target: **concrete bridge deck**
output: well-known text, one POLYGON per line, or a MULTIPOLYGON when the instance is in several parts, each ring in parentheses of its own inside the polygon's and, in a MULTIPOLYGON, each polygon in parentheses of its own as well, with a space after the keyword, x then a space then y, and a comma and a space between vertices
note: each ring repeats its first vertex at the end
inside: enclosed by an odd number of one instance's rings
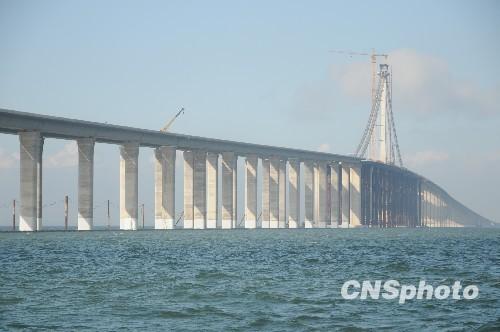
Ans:
POLYGON ((238 158, 245 159, 245 180, 243 186, 245 194, 245 228, 382 227, 432 227, 493 226, 492 222, 464 206, 433 182, 407 169, 385 164, 342 155, 238 142, 178 134, 0 109, 0 133, 19 135, 20 142, 20 189, 21 201, 19 231, 42 230, 42 158, 44 137, 77 140, 79 152, 78 174, 78 230, 89 230, 93 229, 93 175, 95 142, 120 145, 120 229, 137 229, 138 215, 138 156, 140 147, 155 148, 155 229, 175 229, 175 167, 176 151, 183 151, 184 183, 183 189, 184 203, 184 228, 200 229, 211 228, 238 228, 236 201, 239 185, 236 180, 238 158), (262 196, 262 205, 257 207, 258 195, 262 196))
POLYGON ((289 159, 335 161, 350 163, 359 163, 361 159, 355 157, 296 149, 238 142, 225 140, 163 132, 151 130, 65 118, 10 110, 0 109, 0 133, 18 134, 23 131, 39 131, 43 137, 69 139, 87 138, 91 137, 98 143, 122 144, 128 142, 137 142, 139 146, 156 148, 162 146, 174 146, 181 150, 205 150, 211 152, 230 151, 239 155, 256 154, 266 156, 275 156, 289 159))

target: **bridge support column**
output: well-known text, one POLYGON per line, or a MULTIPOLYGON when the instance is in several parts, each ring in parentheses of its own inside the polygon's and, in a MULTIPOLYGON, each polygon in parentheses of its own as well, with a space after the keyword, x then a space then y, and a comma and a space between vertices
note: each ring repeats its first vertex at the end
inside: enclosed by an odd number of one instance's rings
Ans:
POLYGON ((245 219, 245 228, 251 229, 255 229, 257 226, 257 165, 258 161, 257 156, 251 155, 246 157, 246 185, 245 192, 246 196, 245 219))
POLYGON ((19 231, 34 231, 41 230, 41 219, 38 219, 39 215, 41 217, 41 178, 43 139, 39 132, 19 132, 20 148, 20 195, 21 201, 20 214, 19 231))
POLYGON ((441 194, 440 197, 440 227, 446 227, 445 218, 445 203, 444 198, 441 194))
POLYGON ((425 227, 429 227, 430 226, 429 215, 429 193, 425 188, 423 191, 423 207, 424 213, 423 222, 425 227))
POLYGON ((349 187, 350 205, 350 222, 349 227, 361 227, 361 167, 355 166, 350 168, 349 181, 350 189, 349 187))
POLYGON ((280 160, 279 163, 279 213, 278 228, 287 228, 286 211, 286 166, 287 160, 280 160))
POLYGON ((218 204, 218 193, 217 189, 218 177, 218 163, 219 155, 214 153, 209 152, 207 155, 207 167, 206 172, 207 184, 206 182, 207 190, 207 222, 206 224, 207 228, 213 229, 217 228, 218 204))
POLYGON ((235 219, 236 215, 235 194, 236 194, 235 189, 236 183, 235 179, 236 175, 236 158, 234 153, 230 152, 224 152, 222 155, 222 224, 222 229, 230 229, 234 228, 236 220, 235 219))
POLYGON ((349 168, 345 165, 340 165, 341 173, 341 185, 342 183, 341 205, 342 217, 340 227, 345 228, 349 228, 350 214, 350 196, 349 192, 350 188, 350 173, 349 168))
POLYGON ((433 219, 434 227, 440 227, 439 224, 439 220, 438 215, 439 217, 438 210, 438 202, 439 200, 437 195, 435 191, 433 194, 433 219))
POLYGON ((327 166, 325 162, 318 162, 314 167, 314 219, 315 227, 322 228, 326 228, 327 220, 327 213, 329 209, 327 198, 327 188, 328 184, 327 177, 327 166))
POLYGON ((314 228, 314 214, 315 202, 314 197, 315 193, 314 182, 314 164, 310 161, 306 161, 304 164, 304 188, 305 190, 304 195, 305 205, 305 209, 304 228, 314 228))
POLYGON ((79 169, 78 182, 78 230, 92 230, 93 226, 93 189, 94 167, 94 150, 95 142, 93 138, 82 138, 77 140, 79 156, 78 169, 79 169))
POLYGON ((269 186, 269 195, 270 215, 270 219, 269 228, 278 228, 279 214, 279 158, 272 157, 270 163, 269 186))
POLYGON ((330 165, 330 207, 331 227, 338 227, 341 219, 340 201, 341 189, 341 183, 339 183, 340 175, 339 176, 340 171, 338 162, 330 165))
POLYGON ((300 228, 300 210, 299 206, 300 198, 300 161, 292 160, 289 163, 289 171, 288 175, 289 187, 289 203, 288 228, 300 228))
POLYGON ((427 191, 426 194, 426 202, 427 218, 426 222, 428 227, 433 227, 432 212, 432 193, 429 191, 427 191))
POLYGON ((425 191, 423 187, 421 185, 420 196, 420 209, 421 213, 420 216, 420 220, 421 224, 420 225, 421 227, 425 227, 425 217, 426 219, 425 210, 425 191))
POLYGON ((37 170, 38 175, 37 176, 37 229, 38 231, 42 230, 43 208, 43 192, 42 188, 43 182, 43 154, 44 142, 44 138, 42 135, 40 145, 38 161, 37 170))
POLYGON ((262 162, 262 217, 261 228, 270 228, 270 170, 271 164, 269 159, 264 159, 263 157, 262 162))
POLYGON ((175 171, 176 151, 175 147, 169 147, 165 146, 156 148, 154 154, 155 152, 155 229, 173 229, 175 224, 175 171))
POLYGON ((439 212, 439 198, 435 192, 434 195, 434 211, 435 227, 440 227, 439 212))
POLYGON ((313 165, 313 203, 314 201, 313 210, 313 218, 314 222, 313 223, 314 227, 319 227, 319 181, 318 183, 319 177, 319 171, 318 164, 315 162, 313 165))
POLYGON ((240 225, 242 219, 238 219, 237 194, 238 196, 237 185, 237 172, 238 166, 237 168, 238 160, 238 155, 235 154, 234 158, 233 169, 233 173, 232 171, 233 177, 233 228, 234 228, 244 227, 244 225, 240 225))
POLYGON ((194 208, 193 204, 194 200, 194 153, 191 151, 183 151, 184 161, 184 220, 183 229, 193 229, 194 223, 194 208))
POLYGON ((435 227, 440 227, 439 210, 439 197, 436 192, 435 194, 434 192, 434 213, 435 227))
POLYGON ((193 199, 194 197, 193 205, 194 209, 193 210, 194 214, 193 218, 194 220, 193 229, 206 229, 206 221, 207 211, 206 207, 207 189, 206 183, 207 175, 206 171, 207 169, 207 161, 206 157, 207 153, 204 151, 196 151, 194 154, 194 174, 193 178, 194 186, 193 191, 194 189, 193 199))
POLYGON ((139 145, 136 143, 126 143, 120 147, 120 229, 125 230, 137 230, 138 214, 138 163, 139 145))
POLYGON ((435 216, 435 196, 433 192, 431 191, 429 194, 429 211, 430 227, 436 227, 435 216))

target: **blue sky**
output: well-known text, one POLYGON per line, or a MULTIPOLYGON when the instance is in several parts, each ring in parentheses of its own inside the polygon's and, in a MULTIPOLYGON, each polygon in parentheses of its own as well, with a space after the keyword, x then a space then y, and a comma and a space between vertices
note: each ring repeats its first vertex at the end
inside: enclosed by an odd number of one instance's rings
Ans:
MULTIPOLYGON (((346 154, 354 151, 369 114, 369 58, 349 57, 328 52, 334 49, 368 52, 372 48, 388 53, 394 76, 394 110, 403 158, 409 168, 437 182, 458 199, 487 217, 500 221, 500 211, 497 205, 500 189, 500 106, 500 42, 500 3, 493 1, 211 1, 0 1, 0 107, 4 108, 154 129, 159 128, 182 106, 188 111, 175 124, 172 130, 180 133, 346 154)), ((65 193, 76 198, 76 156, 73 142, 48 140, 45 146, 45 202, 58 201, 65 193)), ((18 195, 18 145, 16 136, 0 135, 0 226, 9 224, 9 209, 1 208, 18 195)), ((96 182, 101 183, 96 199, 116 198, 118 191, 118 148, 99 144, 96 150, 96 182)), ((152 177, 151 150, 141 151, 140 200, 152 209, 152 177)), ((59 216, 59 212, 47 210, 47 218, 59 216)))

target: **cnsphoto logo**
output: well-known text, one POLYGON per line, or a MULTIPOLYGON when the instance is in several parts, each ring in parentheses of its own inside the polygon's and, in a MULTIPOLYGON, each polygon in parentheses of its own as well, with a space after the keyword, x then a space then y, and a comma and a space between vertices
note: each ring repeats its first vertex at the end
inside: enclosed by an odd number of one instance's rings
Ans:
POLYGON ((407 284, 402 284, 396 280, 388 280, 384 282, 381 280, 370 281, 366 280, 361 283, 356 280, 348 280, 342 285, 341 294, 344 299, 349 300, 359 299, 364 300, 368 298, 375 299, 383 298, 388 300, 399 299, 399 304, 403 304, 407 301, 415 298, 419 300, 426 299, 433 299, 442 300, 447 299, 451 295, 453 299, 458 300, 462 299, 471 300, 477 298, 479 294, 479 288, 475 285, 469 285, 463 288, 460 281, 455 281, 452 286, 444 285, 439 285, 435 287, 431 284, 427 284, 425 280, 420 280, 418 286, 407 284))

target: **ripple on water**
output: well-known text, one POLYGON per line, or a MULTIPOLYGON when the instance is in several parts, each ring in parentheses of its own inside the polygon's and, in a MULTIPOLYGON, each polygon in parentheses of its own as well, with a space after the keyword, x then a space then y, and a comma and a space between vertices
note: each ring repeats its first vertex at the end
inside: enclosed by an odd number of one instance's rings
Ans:
POLYGON ((79 329, 100 331, 133 330, 183 330, 187 331, 256 330, 276 331, 291 330, 359 331, 370 330, 412 330, 416 331, 461 330, 499 331, 500 303, 500 230, 365 230, 331 229, 327 230, 226 231, 138 232, 58 232, 27 234, 14 233, 0 234, 0 330, 74 330, 79 329), (406 283, 417 283, 421 279, 434 284, 439 282, 451 285, 454 280, 461 280, 463 284, 477 284, 480 289, 479 299, 468 301, 408 301, 404 306, 389 300, 346 301, 339 296, 342 283, 350 279, 365 280, 396 279, 406 283))

